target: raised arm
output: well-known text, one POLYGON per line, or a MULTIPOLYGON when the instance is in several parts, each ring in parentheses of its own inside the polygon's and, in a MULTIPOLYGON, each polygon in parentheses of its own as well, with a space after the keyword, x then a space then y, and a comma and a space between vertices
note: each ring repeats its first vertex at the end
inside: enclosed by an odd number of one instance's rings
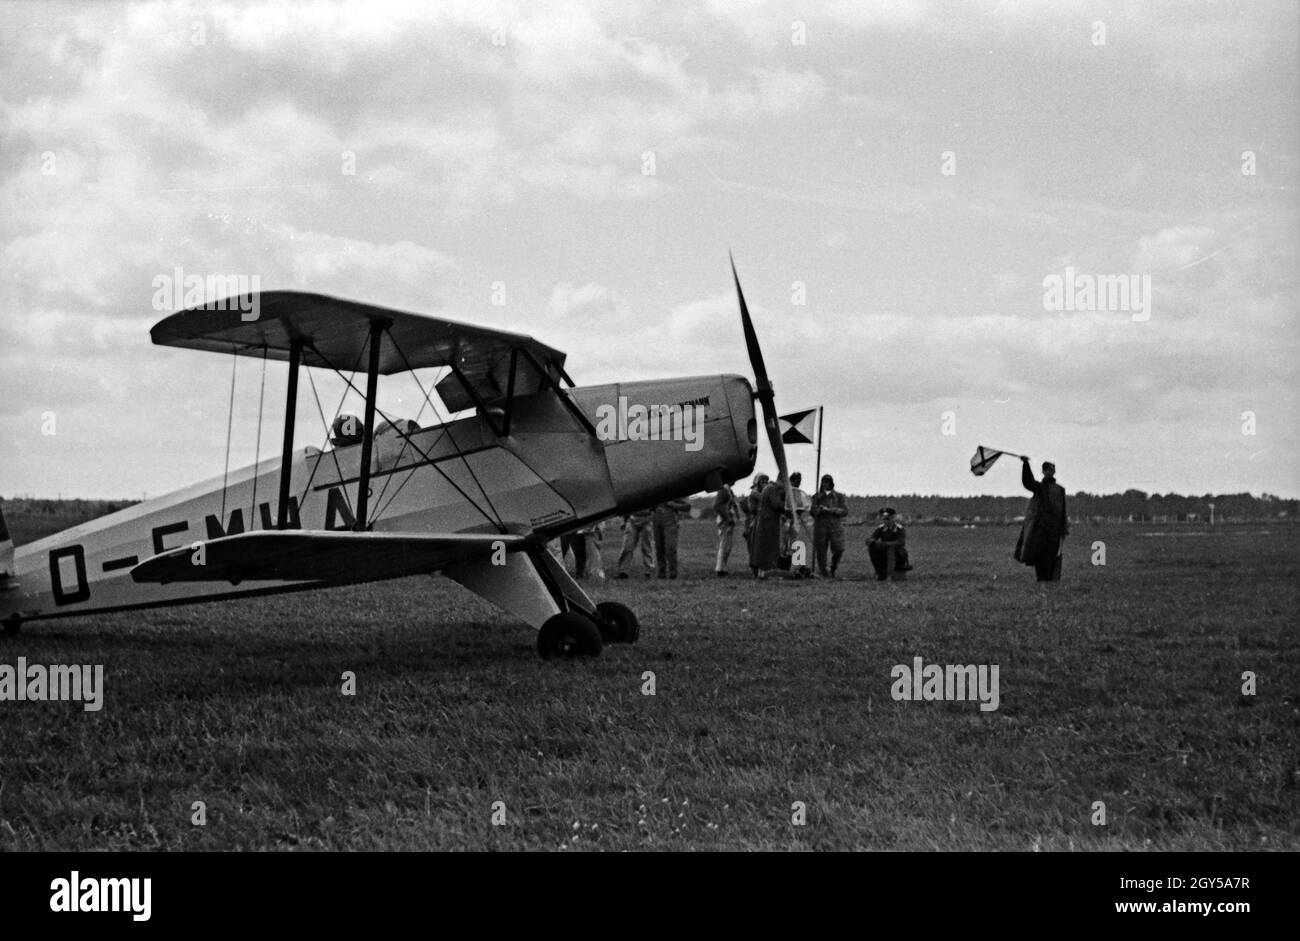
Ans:
POLYGON ((1022 484, 1024 488, 1032 493, 1037 493, 1037 483, 1033 475, 1028 457, 1022 457, 1022 484))

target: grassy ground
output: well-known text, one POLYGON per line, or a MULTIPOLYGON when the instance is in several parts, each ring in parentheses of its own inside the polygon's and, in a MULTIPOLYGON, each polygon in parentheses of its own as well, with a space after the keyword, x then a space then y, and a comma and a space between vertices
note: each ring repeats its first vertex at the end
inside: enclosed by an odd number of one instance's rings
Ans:
POLYGON ((107 689, 103 711, 89 714, 73 703, 0 703, 0 849, 585 849, 1141 849, 1300 849, 1299 642, 1295 630, 1300 532, 1267 524, 1153 536, 1178 527, 1079 529, 1072 537, 1062 584, 1046 592, 1010 556, 1015 530, 918 528, 910 532, 916 570, 905 584, 865 581, 864 531, 850 530, 849 581, 775 584, 710 576, 711 527, 683 526, 682 580, 609 582, 592 593, 631 604, 642 620, 642 641, 587 662, 544 663, 535 656, 533 632, 445 580, 419 578, 324 592, 32 625, 0 644, 0 662, 104 663, 107 689), (1000 664, 1000 709, 982 713, 976 703, 894 702, 889 669, 916 656, 938 663, 1000 664), (1106 566, 1088 564, 1094 539, 1106 542, 1106 566), (1257 673, 1258 695, 1241 696, 1242 672, 1257 673), (357 696, 340 695, 342 672, 356 672, 357 696), (207 826, 191 825, 193 801, 206 803, 207 826), (807 805, 807 825, 792 825, 794 801, 807 805), (1107 825, 1092 825, 1095 800, 1106 805, 1107 825), (504 802, 506 825, 491 823, 496 801, 504 802), (646 671, 654 673, 656 696, 643 695, 646 671))

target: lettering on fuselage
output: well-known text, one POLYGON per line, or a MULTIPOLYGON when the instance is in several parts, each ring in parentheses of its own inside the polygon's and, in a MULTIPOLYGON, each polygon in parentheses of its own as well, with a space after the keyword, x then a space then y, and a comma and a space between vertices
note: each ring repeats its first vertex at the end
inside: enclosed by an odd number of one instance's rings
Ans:
POLYGON ((570 514, 562 509, 557 509, 542 516, 530 519, 530 527, 536 528, 570 518, 570 514))
MULTIPOLYGON (((301 529, 298 502, 296 497, 290 496, 286 508, 286 529, 301 529)), ((263 530, 271 530, 277 528, 276 521, 272 519, 270 503, 261 503, 258 508, 263 530)))
MULTIPOLYGON (((245 533, 245 522, 242 508, 236 508, 231 511, 228 525, 223 527, 220 517, 215 514, 209 514, 205 519, 206 534, 209 540, 245 533)), ((301 529, 299 505, 297 498, 292 496, 288 500, 287 510, 286 529, 301 529)), ((270 502, 265 502, 257 505, 263 531, 276 529, 276 521, 272 516, 270 502)))
POLYGON ((60 606, 84 601, 88 599, 90 594, 86 573, 84 547, 80 543, 50 551, 49 566, 52 591, 55 603, 60 606), (75 587, 70 590, 65 586, 61 564, 64 559, 73 560, 75 587))
POLYGON ((341 488, 332 487, 328 490, 325 526, 326 530, 332 531, 353 529, 356 522, 355 516, 349 506, 344 493, 341 488), (343 520, 344 525, 340 526, 335 525, 338 518, 343 520))
POLYGON ((205 519, 207 538, 211 540, 229 535, 242 534, 245 530, 244 516, 241 508, 237 508, 231 511, 229 525, 223 528, 221 520, 217 514, 209 514, 205 519))
POLYGON ((154 527, 152 531, 153 554, 160 554, 177 547, 167 547, 162 540, 168 535, 188 531, 190 525, 185 520, 180 522, 154 527))
MULTIPOLYGON (((51 550, 48 557, 51 589, 55 605, 61 606, 88 601, 91 594, 87 576, 84 545, 74 544, 51 550)), ((228 525, 224 527, 218 515, 209 513, 203 520, 208 540, 245 533, 245 518, 241 507, 231 511, 228 525)), ((154 526, 150 535, 154 556, 181 547, 166 545, 166 537, 187 531, 191 528, 186 520, 154 526)), ((105 574, 131 568, 138 564, 138 556, 130 555, 104 561, 102 568, 105 574)), ((290 497, 287 508, 287 529, 302 529, 297 497, 290 497)), ((263 530, 275 530, 270 502, 257 505, 263 530)), ((355 521, 340 491, 337 498, 348 529, 355 521)), ((327 528, 333 528, 336 491, 331 489, 327 528)))

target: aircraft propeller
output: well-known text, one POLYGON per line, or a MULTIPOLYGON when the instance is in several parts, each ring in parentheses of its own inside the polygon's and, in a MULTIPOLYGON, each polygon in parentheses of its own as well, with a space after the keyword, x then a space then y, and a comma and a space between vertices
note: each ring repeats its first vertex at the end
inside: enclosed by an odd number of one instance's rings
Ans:
MULTIPOLYGON (((755 378, 755 397, 760 403, 769 443, 785 486, 786 496, 786 507, 791 510, 794 506, 793 487, 789 478, 788 465, 780 432, 773 387, 767 373, 762 353, 740 284, 733 257, 728 253, 738 298, 742 324, 747 350, 755 378)), ((799 537, 805 541, 805 553, 812 553, 812 541, 803 520, 795 513, 794 522, 799 537)))

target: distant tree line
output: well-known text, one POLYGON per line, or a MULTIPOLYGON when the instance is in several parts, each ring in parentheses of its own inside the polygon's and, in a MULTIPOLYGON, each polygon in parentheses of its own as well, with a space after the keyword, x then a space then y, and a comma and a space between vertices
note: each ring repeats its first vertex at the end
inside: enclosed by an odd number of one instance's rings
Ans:
MULTIPOLYGON (((1209 522, 1212 503, 1215 523, 1300 519, 1300 500, 1284 499, 1267 493, 1257 496, 1248 493, 1189 496, 1177 494, 1150 494, 1131 488, 1120 494, 1092 494, 1081 491, 1068 495, 1067 506, 1071 519, 1116 523, 1139 522, 1209 522)), ((848 495, 849 515, 846 522, 852 524, 874 520, 881 507, 892 506, 905 521, 944 524, 989 523, 1011 523, 1023 517, 1029 497, 984 495, 963 497, 909 494, 905 495, 848 495)), ((16 497, 0 500, 0 505, 10 516, 58 516, 88 520, 121 510, 139 501, 127 500, 68 499, 16 497)), ((692 503, 702 517, 711 517, 712 497, 696 497, 692 503)))
MULTIPOLYGON (((1178 494, 1149 494, 1133 488, 1122 493, 1094 494, 1082 491, 1067 495, 1067 508, 1071 519, 1113 523, 1144 522, 1174 523, 1179 522, 1204 523, 1209 521, 1212 503, 1215 522, 1231 522, 1273 520, 1293 520, 1300 516, 1300 500, 1280 498, 1267 493, 1257 496, 1248 493, 1189 496, 1178 494)), ((905 495, 848 495, 849 524, 873 520, 883 506, 893 507, 905 521, 944 524, 988 523, 1011 523, 1023 517, 1028 503, 1028 496, 998 496, 984 495, 961 497, 909 494, 905 495)), ((711 514, 711 499, 696 498, 704 516, 711 514)))
POLYGON ((0 504, 6 513, 36 515, 75 516, 90 519, 109 514, 133 505, 139 501, 131 500, 75 499, 63 499, 18 497, 6 498, 0 497, 0 504))

